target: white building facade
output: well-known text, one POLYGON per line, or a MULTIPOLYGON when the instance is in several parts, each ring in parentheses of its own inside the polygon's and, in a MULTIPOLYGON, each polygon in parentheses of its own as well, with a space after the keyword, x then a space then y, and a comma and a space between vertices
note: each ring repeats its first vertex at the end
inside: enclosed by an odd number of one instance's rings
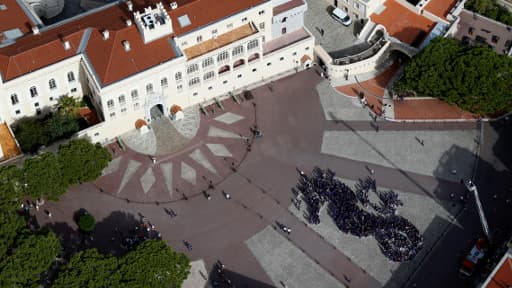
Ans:
POLYGON ((147 1, 130 1, 112 4, 94 13, 69 20, 51 27, 43 27, 31 35, 26 35, 13 44, 0 48, 0 120, 10 124, 21 117, 36 115, 43 112, 45 107, 52 107, 63 94, 78 97, 89 95, 102 122, 81 132, 95 142, 105 143, 134 128, 136 120, 143 119, 150 124, 156 108, 164 115, 170 115, 170 109, 174 104, 184 108, 225 96, 234 91, 241 91, 246 87, 286 72, 308 68, 313 58, 314 38, 304 26, 303 17, 308 5, 302 0, 278 1, 242 0, 236 5, 227 0, 216 1, 217 5, 226 6, 206 15, 195 12, 206 10, 207 1, 200 0, 180 7, 176 2, 160 2, 148 7, 142 5, 147 1), (119 13, 122 23, 110 23, 86 27, 89 18, 102 17, 101 13, 119 13), (64 29, 66 25, 85 26, 73 33, 50 41, 53 48, 44 48, 48 44, 40 39, 64 29), (34 47, 13 56, 15 48, 10 45, 24 45, 25 41, 34 47), (286 16, 290 21, 277 21, 286 16), (34 59, 33 63, 26 63, 25 59, 34 59), (53 62, 43 57, 54 57, 53 62), (53 54, 40 56, 44 52, 53 54))

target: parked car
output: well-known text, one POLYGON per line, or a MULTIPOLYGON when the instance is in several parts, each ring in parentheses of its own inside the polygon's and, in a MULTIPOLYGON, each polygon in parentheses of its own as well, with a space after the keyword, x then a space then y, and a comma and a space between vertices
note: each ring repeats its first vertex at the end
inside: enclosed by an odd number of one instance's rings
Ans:
POLYGON ((349 26, 352 22, 352 21, 349 15, 344 11, 339 8, 335 8, 332 12, 331 15, 335 20, 339 22, 345 26, 349 26))

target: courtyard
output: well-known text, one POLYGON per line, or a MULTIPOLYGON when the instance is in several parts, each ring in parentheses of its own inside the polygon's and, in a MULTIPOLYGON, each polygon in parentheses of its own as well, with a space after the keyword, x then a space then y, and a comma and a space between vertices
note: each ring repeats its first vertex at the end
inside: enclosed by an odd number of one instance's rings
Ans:
POLYGON ((462 225, 457 217, 463 209, 449 194, 463 195, 465 189, 458 180, 472 174, 479 132, 475 123, 397 123, 378 121, 380 129, 375 130, 367 111, 359 103, 339 94, 322 79, 313 68, 251 90, 255 99, 244 99, 239 105, 230 98, 223 101, 224 110, 215 104, 206 107, 209 117, 191 110, 182 125, 167 121, 159 125, 173 125, 167 133, 157 128, 143 141, 132 135, 124 135, 125 150, 112 146, 113 160, 98 181, 75 186, 58 201, 45 204, 45 208, 52 212, 52 219, 42 212, 35 213, 40 224, 55 229, 58 234, 71 235, 76 226, 72 219, 76 210, 85 209, 95 216, 98 222, 92 246, 104 252, 117 251, 119 243, 110 239, 115 228, 125 230, 146 218, 152 223, 171 247, 186 254, 195 263, 192 283, 205 283, 215 278, 214 263, 220 259, 226 266, 226 275, 239 287, 307 287, 311 284, 322 283, 321 287, 401 287, 408 282, 447 230, 462 225), (357 239, 338 230, 322 211, 322 223, 314 226, 306 223, 301 212, 292 206, 292 189, 298 182, 297 168, 310 172, 316 166, 333 169, 344 182, 351 183, 369 175, 369 167, 380 188, 396 190, 405 204, 399 213, 416 225, 425 239, 426 249, 412 261, 407 263, 390 263, 381 255, 378 247, 371 238, 357 239), (249 129, 257 124, 264 137, 255 138, 249 129), (291 234, 282 233, 275 221, 291 227, 291 234), (330 114, 333 103, 339 106, 333 119, 330 114), (193 250, 188 251, 182 241, 193 244, 193 250), (210 200, 203 196, 205 191, 212 196, 210 200), (231 199, 226 199, 224 192, 230 193, 231 199), (172 209, 177 216, 168 215, 172 209))

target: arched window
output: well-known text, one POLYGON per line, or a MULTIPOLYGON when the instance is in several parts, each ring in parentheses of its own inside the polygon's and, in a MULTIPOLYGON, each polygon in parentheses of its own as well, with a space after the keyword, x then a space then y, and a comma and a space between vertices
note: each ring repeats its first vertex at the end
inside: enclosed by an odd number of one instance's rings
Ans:
POLYGON ((225 65, 220 68, 219 69, 218 73, 219 75, 227 72, 230 71, 230 67, 229 65, 225 65))
POLYGON ((176 72, 175 76, 175 80, 178 81, 182 80, 182 73, 180 72, 176 72))
POLYGON ((68 82, 72 82, 75 81, 75 77, 73 72, 71 70, 70 73, 69 71, 67 75, 68 81, 68 82))
POLYGON ((126 99, 124 94, 123 94, 119 96, 118 101, 119 99, 119 103, 122 107, 123 106, 126 104, 126 99))
POLYGON ((49 88, 52 90, 57 88, 55 79, 50 79, 49 82, 49 88))
POLYGON ((146 91, 148 94, 153 93, 154 89, 153 91, 153 85, 150 83, 146 85, 146 91))
POLYGON ((168 85, 168 81, 166 77, 165 77, 161 79, 161 86, 162 88, 166 88, 168 85))
POLYGON ((19 103, 19 100, 17 94, 13 93, 12 95, 11 93, 11 99, 12 105, 15 105, 19 103))
POLYGON ((113 109, 114 107, 114 100, 110 99, 112 100, 108 100, 107 102, 107 106, 109 109, 113 109))
POLYGON ((234 68, 241 66, 245 64, 245 60, 244 59, 240 59, 236 61, 235 61, 233 65, 233 69, 234 68))
POLYGON ((36 87, 34 86, 33 85, 30 89, 30 93, 31 97, 35 97, 38 96, 38 92, 36 87))
POLYGON ((259 57, 259 53, 254 53, 256 54, 251 54, 253 55, 249 56, 248 61, 249 62, 259 59, 260 55, 259 57))

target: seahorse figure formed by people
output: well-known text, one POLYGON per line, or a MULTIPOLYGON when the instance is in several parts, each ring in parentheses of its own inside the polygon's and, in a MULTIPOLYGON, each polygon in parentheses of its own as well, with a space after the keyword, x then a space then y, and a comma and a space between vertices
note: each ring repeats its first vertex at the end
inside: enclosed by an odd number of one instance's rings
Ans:
POLYGON ((301 171, 297 190, 293 189, 297 193, 301 193, 303 199, 307 206, 306 220, 312 224, 320 223, 319 211, 322 206, 327 203, 328 213, 341 231, 360 237, 375 237, 383 254, 391 261, 400 262, 410 261, 416 256, 423 246, 423 239, 419 231, 409 220, 397 215, 397 208, 403 204, 394 191, 378 191, 375 180, 369 177, 356 183, 355 191, 335 177, 335 173, 329 169, 323 170, 315 166, 310 176, 301 171), (378 201, 371 201, 370 192, 377 196, 378 201))

